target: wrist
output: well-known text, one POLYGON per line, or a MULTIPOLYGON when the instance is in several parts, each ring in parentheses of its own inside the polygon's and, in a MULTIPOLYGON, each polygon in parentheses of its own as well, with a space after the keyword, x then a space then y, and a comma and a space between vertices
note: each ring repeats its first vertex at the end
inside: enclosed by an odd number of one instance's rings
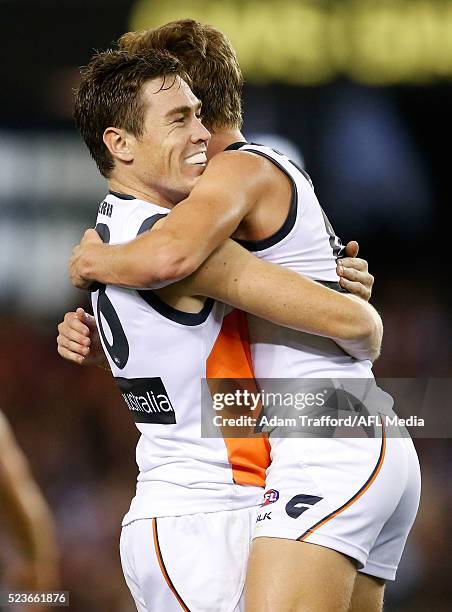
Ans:
POLYGON ((86 247, 80 262, 80 267, 81 275, 85 280, 90 281, 107 282, 102 277, 101 263, 103 258, 103 253, 105 248, 105 244, 93 244, 86 247))

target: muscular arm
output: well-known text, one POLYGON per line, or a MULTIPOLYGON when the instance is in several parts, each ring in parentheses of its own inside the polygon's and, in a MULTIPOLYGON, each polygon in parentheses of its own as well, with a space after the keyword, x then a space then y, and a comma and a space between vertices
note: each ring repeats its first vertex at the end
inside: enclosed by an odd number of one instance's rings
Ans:
POLYGON ((265 170, 267 161, 255 155, 230 151, 217 154, 209 163, 203 175, 189 197, 172 209, 164 226, 157 231, 147 233, 128 243, 120 245, 94 245, 77 252, 76 246, 71 264, 71 277, 77 286, 83 287, 83 281, 87 284, 92 281, 134 287, 149 288, 184 278, 196 270, 215 248, 231 235, 246 216, 262 193, 270 188, 268 174, 265 170))
POLYGON ((32 589, 51 589, 55 587, 57 570, 57 550, 53 525, 48 506, 31 475, 25 458, 16 443, 10 428, 3 414, 0 411, 0 504, 3 516, 14 532, 15 538, 19 542, 29 567, 26 587, 32 589))
POLYGON ((185 286, 187 294, 197 294, 212 297, 279 325, 314 334, 332 338, 354 358, 375 360, 379 355, 383 331, 381 319, 375 309, 361 299, 331 290, 286 268, 260 260, 230 239, 221 244, 198 270, 182 282, 185 286))
MULTIPOLYGON (((382 323, 377 311, 363 301, 328 289, 286 268, 260 260, 231 240, 225 240, 192 275, 173 286, 179 295, 183 294, 187 296, 202 295, 217 299, 279 325, 334 339, 344 350, 355 358, 375 360, 379 354, 382 337, 382 323)), ((77 319, 76 313, 67 313, 64 321, 59 325, 58 350, 64 358, 81 363, 88 363, 87 359, 97 361, 99 357, 97 348, 88 346, 89 323, 77 319)), ((156 234, 169 222, 167 217, 158 222, 148 234, 156 234)), ((99 239, 95 232, 93 238, 97 243, 99 239)))

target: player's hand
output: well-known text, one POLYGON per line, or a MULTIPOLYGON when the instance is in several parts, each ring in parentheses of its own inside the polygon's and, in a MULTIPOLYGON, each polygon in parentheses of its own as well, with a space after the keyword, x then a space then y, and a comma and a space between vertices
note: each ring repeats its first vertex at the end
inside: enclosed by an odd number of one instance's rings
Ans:
POLYGON ((57 346, 58 353, 64 358, 75 363, 82 365, 106 365, 106 359, 100 341, 95 318, 91 315, 85 312, 83 308, 79 308, 74 312, 69 312, 65 314, 64 319, 58 326, 57 346))
POLYGON ((99 235, 95 229, 88 229, 85 232, 80 243, 74 247, 69 265, 69 273, 72 284, 77 288, 82 289, 87 289, 91 285, 93 281, 87 278, 87 264, 93 257, 98 249, 104 245, 99 235))
POLYGON ((339 282, 342 287, 351 293, 369 302, 371 295, 374 282, 374 277, 368 271, 368 264, 366 260, 357 257, 359 250, 359 244, 355 241, 350 241, 346 246, 346 257, 337 260, 337 273, 340 278, 339 282))

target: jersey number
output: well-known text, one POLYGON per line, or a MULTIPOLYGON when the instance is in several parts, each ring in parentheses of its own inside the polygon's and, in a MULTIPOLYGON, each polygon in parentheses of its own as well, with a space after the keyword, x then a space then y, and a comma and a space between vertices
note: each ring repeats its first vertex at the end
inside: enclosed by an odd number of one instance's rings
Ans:
MULTIPOLYGON (((100 333, 105 347, 114 363, 119 369, 123 369, 127 363, 129 358, 129 344, 119 318, 110 300, 106 294, 106 287, 102 284, 96 284, 99 291, 97 303, 97 319, 100 333), (103 318, 109 326, 112 338, 111 344, 107 339, 103 324, 103 318)), ((110 239, 110 232, 109 227, 105 224, 98 224, 95 228, 104 243, 109 243, 110 239)))
MULTIPOLYGON (((120 320, 110 300, 106 294, 106 289, 105 285, 98 283, 93 283, 92 290, 99 290, 97 305, 97 318, 100 334, 107 350, 112 360, 119 369, 123 369, 127 363, 129 358, 129 344, 120 320), (103 325, 102 318, 106 321, 110 329, 112 339, 111 344, 107 339, 103 325)), ((139 229, 137 235, 149 230, 159 219, 165 217, 165 214, 157 214, 144 220, 139 229)), ((105 224, 97 224, 95 228, 104 243, 108 244, 110 241, 110 228, 105 224)))

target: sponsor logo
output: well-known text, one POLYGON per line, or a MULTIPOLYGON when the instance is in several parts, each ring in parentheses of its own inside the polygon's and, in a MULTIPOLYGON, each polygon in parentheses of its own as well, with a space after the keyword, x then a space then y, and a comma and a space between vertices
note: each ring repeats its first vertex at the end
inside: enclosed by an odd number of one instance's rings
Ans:
POLYGON ((259 514, 257 517, 257 522, 260 522, 266 520, 266 519, 271 520, 271 512, 266 512, 263 514, 259 514))
POLYGON ((135 422, 154 424, 175 424, 176 420, 174 408, 161 378, 159 377, 151 378, 127 379, 118 377, 116 380, 126 405, 133 415, 135 422))
POLYGON ((276 502, 279 498, 279 493, 277 490, 271 489, 264 493, 264 500, 262 504, 260 504, 260 508, 276 502))
POLYGON ((113 206, 112 204, 106 201, 103 201, 100 205, 98 210, 98 214, 110 217, 112 216, 113 206))

